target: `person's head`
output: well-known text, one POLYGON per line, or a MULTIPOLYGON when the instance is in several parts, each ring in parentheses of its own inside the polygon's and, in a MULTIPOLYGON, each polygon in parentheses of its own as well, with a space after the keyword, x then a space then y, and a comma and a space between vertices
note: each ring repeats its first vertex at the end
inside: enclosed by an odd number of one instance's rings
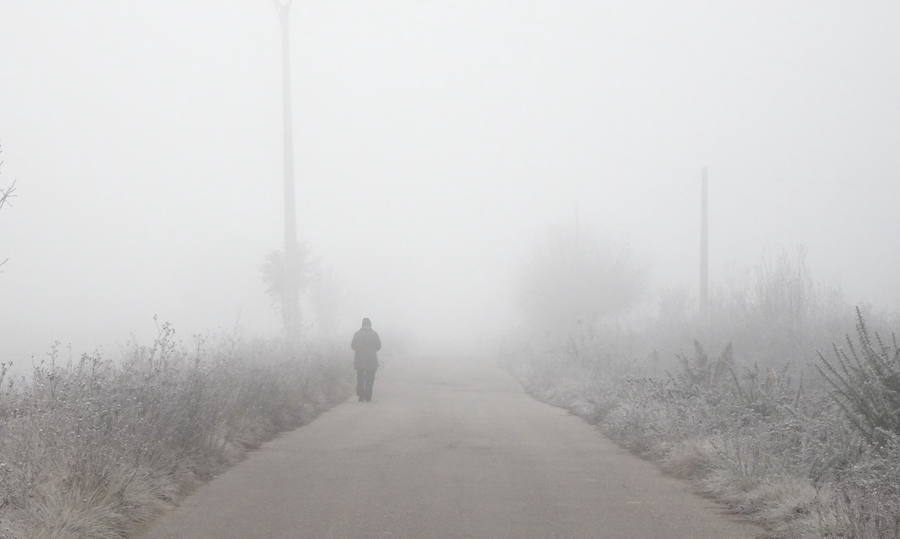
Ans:
POLYGON ((362 328, 371 328, 372 326, 371 320, 368 318, 363 318, 362 323, 362 328))

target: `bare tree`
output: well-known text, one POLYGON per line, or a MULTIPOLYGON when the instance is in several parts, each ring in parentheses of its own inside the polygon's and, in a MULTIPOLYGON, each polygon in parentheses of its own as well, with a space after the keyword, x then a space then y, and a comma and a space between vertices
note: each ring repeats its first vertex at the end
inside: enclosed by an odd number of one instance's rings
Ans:
POLYGON ((286 308, 290 309, 291 296, 288 291, 289 286, 296 290, 297 294, 308 287, 315 275, 316 261, 312 259, 309 248, 304 244, 296 244, 293 249, 294 256, 287 258, 282 250, 276 250, 269 253, 260 268, 263 282, 266 286, 266 292, 272 299, 274 304, 284 316, 286 308))
MULTIPOLYGON (((15 180, 5 187, 0 187, 0 211, 4 207, 11 204, 12 200, 16 197, 15 190, 16 192, 16 184, 15 180)), ((0 260, 0 268, 8 262, 8 259, 0 260)), ((4 163, 1 159, 0 162, 0 175, 2 175, 2 167, 4 163)), ((0 148, 0 154, 2 154, 2 148, 0 148)))
POLYGON ((15 182, 12 182, 10 185, 4 188, 0 188, 0 210, 6 205, 11 202, 12 199, 15 198, 15 182))

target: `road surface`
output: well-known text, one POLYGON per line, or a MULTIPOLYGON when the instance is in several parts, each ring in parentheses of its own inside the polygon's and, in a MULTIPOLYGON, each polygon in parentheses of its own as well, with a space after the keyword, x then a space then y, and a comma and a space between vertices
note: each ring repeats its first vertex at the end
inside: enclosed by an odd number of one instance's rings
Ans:
POLYGON ((310 424, 280 437, 252 453, 248 459, 206 484, 142 534, 143 539, 376 538, 751 538, 763 533, 758 527, 729 518, 714 503, 691 493, 684 482, 663 476, 653 465, 628 454, 580 419, 529 398, 514 381, 494 366, 446 365, 430 368, 387 364, 378 375, 373 403, 345 402, 310 424))

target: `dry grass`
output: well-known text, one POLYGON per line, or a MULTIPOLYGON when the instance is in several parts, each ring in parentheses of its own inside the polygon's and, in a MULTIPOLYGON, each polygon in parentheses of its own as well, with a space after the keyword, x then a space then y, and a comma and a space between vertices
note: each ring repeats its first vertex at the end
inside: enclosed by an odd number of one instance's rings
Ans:
POLYGON ((307 349, 288 354, 275 343, 242 344, 225 340, 212 344, 199 339, 189 352, 176 342, 173 328, 163 323, 152 346, 134 346, 131 355, 117 363, 95 354, 62 364, 56 350, 47 361, 35 366, 30 381, 14 385, 8 380, 0 393, 0 536, 15 538, 121 538, 204 480, 241 458, 244 453, 277 433, 304 424, 321 411, 344 399, 350 391, 348 368, 329 349, 307 349))
POLYGON ((536 398, 567 408, 600 426, 613 440, 640 455, 658 462, 667 473, 693 481, 698 490, 725 503, 731 510, 766 524, 777 537, 900 537, 900 437, 884 432, 879 446, 871 445, 827 392, 819 390, 801 390, 799 380, 793 382, 786 371, 772 371, 734 366, 734 375, 709 376, 731 360, 712 361, 698 348, 696 358, 683 360, 683 371, 668 376, 604 376, 598 368, 584 370, 556 358, 548 369, 539 356, 531 358, 540 365, 517 370, 520 379, 536 398))
MULTIPOLYGON (((858 311, 855 339, 841 337, 853 328, 852 310, 834 295, 813 284, 803 263, 783 257, 761 266, 748 286, 717 294, 709 323, 686 315, 686 306, 664 308, 658 318, 624 331, 619 325, 576 330, 544 345, 544 350, 508 350, 506 365, 534 397, 568 409, 594 423, 619 444, 657 463, 670 474, 693 481, 698 490, 725 503, 731 510, 766 524, 776 537, 900 538, 900 432, 897 428, 900 355, 896 341, 885 342, 867 327, 858 311), (818 359, 816 351, 831 348, 834 341, 845 342, 830 357, 818 359), (699 337, 711 345, 706 347, 693 340, 699 337)), ((887 325, 870 314, 879 328, 887 325)))

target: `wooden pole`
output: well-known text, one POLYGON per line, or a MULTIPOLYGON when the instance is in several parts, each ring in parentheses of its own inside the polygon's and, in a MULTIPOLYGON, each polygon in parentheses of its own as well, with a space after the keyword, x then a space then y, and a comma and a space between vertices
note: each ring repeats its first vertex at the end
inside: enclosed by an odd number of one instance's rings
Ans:
POLYGON ((274 0, 279 13, 282 35, 282 62, 283 134, 283 163, 284 233, 284 262, 285 268, 282 310, 286 338, 290 341, 298 336, 300 321, 298 270, 298 251, 294 166, 293 122, 290 30, 290 10, 293 0, 274 0))
POLYGON ((709 241, 708 194, 708 172, 706 167, 703 167, 701 175, 701 224, 700 247, 700 273, 699 294, 700 312, 705 321, 708 318, 709 302, 709 241))

